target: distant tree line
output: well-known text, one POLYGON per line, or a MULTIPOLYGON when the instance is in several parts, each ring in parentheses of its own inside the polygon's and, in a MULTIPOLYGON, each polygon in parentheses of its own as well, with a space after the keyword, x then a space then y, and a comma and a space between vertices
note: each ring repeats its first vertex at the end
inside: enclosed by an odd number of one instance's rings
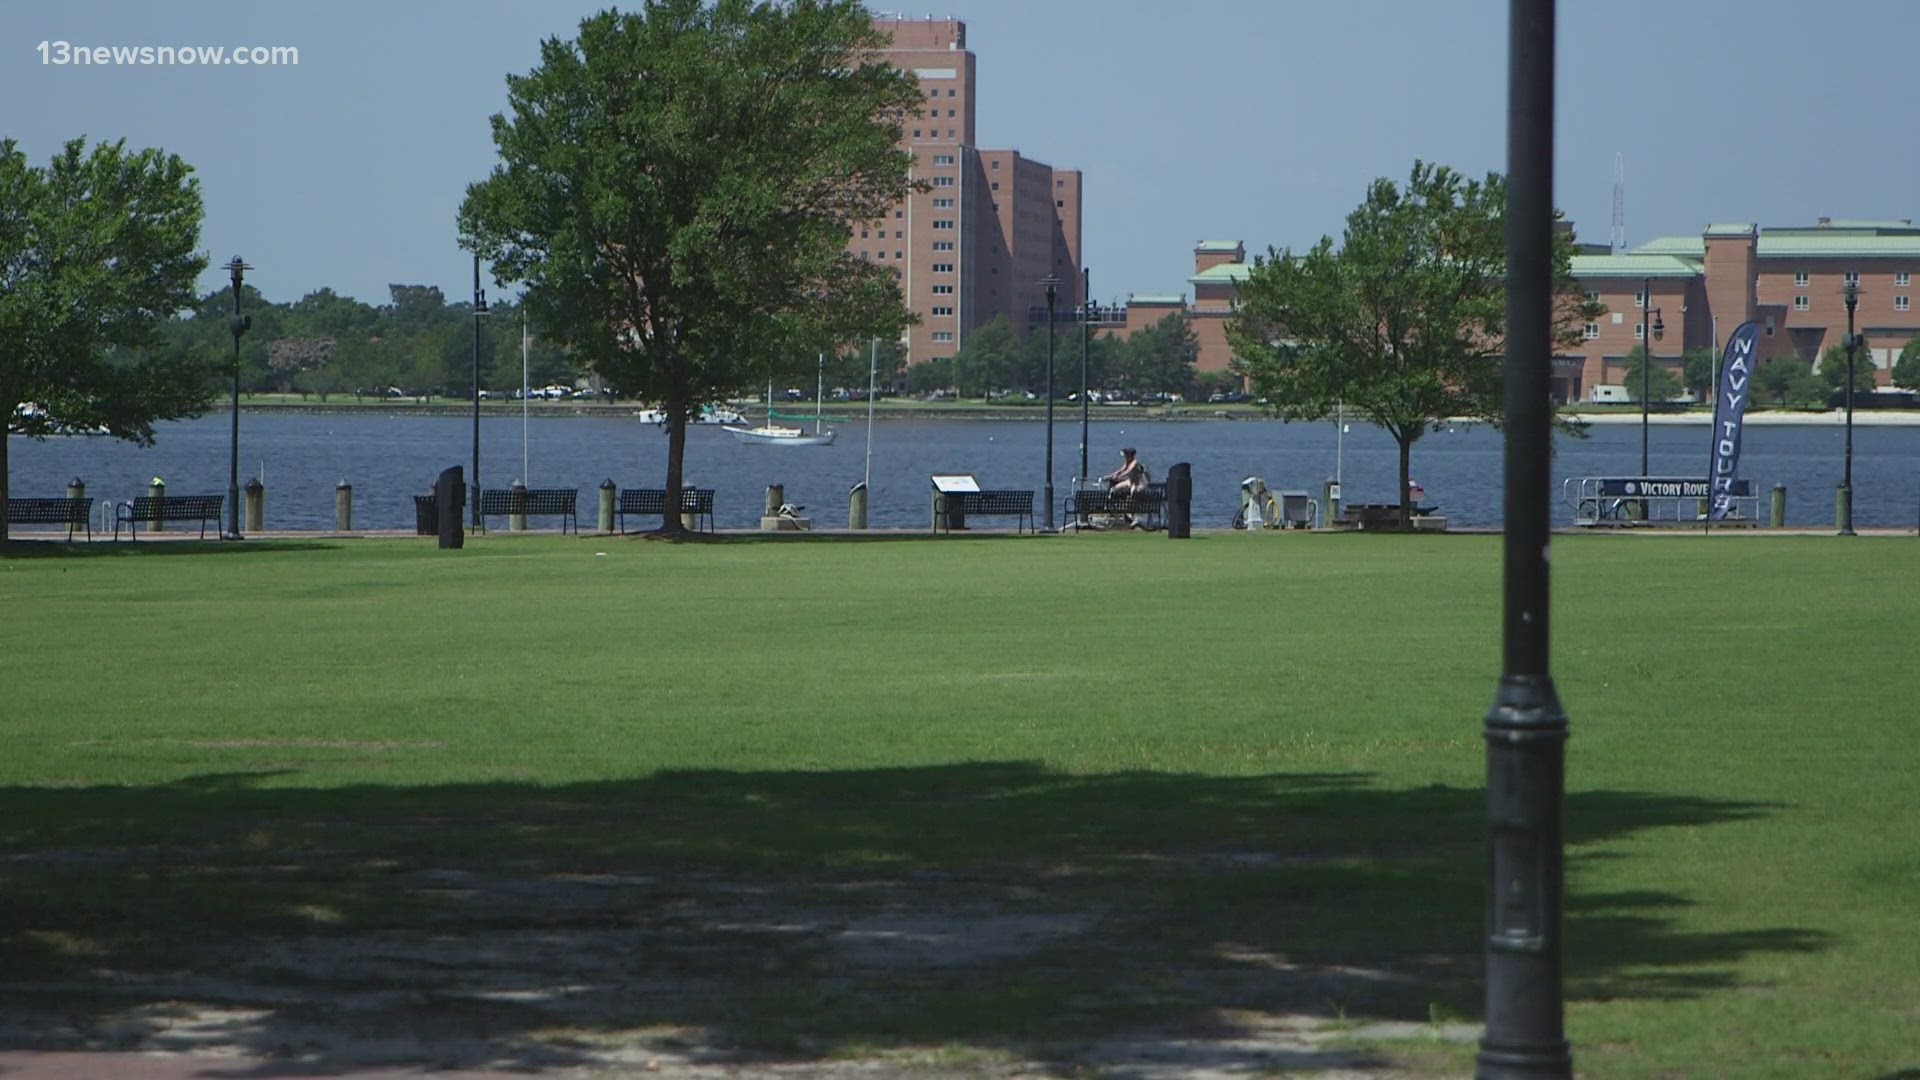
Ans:
MULTIPOLYGON (((1187 395, 1200 390, 1238 389, 1239 379, 1217 372, 1205 377, 1195 369, 1200 346, 1189 317, 1177 312, 1124 338, 1096 334, 1088 341, 1086 385, 1091 389, 1134 395, 1156 393, 1187 395)), ((1045 393, 1047 334, 1044 328, 1035 329, 1022 341, 1003 315, 972 331, 954 356, 913 366, 906 374, 909 389, 919 392, 951 389, 963 397, 989 398, 999 392, 1045 393)), ((1076 324, 1056 325, 1054 343, 1055 396, 1064 397, 1079 392, 1081 363, 1081 335, 1076 324)))

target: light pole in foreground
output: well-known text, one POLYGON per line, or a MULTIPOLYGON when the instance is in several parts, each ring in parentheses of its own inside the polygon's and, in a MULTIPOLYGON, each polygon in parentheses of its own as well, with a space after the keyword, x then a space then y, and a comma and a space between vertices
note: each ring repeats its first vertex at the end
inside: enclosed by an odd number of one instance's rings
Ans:
POLYGON ((480 374, 482 321, 489 311, 481 283, 480 256, 476 253, 473 258, 473 303, 474 325, 472 357, 472 437, 471 528, 476 532, 482 530, 480 456, 480 374))
POLYGON ((1044 488, 1045 510, 1045 532, 1056 532, 1053 506, 1054 494, 1053 460, 1054 440, 1054 374, 1055 352, 1055 307, 1060 279, 1050 272, 1040 283, 1044 286, 1048 313, 1045 385, 1046 401, 1046 443, 1044 488))
POLYGON ((231 412, 230 480, 227 502, 229 512, 226 539, 233 540, 243 539, 240 529, 240 497, 237 476, 238 471, 240 362, 240 338, 251 328, 250 316, 243 316, 240 309, 244 272, 252 268, 236 254, 228 264, 232 286, 233 312, 229 326, 233 341, 233 362, 231 412))
POLYGON ((1488 769, 1489 881, 1486 917, 1486 1025, 1477 1060, 1477 1076, 1489 1080, 1572 1077, 1571 1051, 1563 1031, 1562 934, 1564 747, 1568 725, 1549 671, 1551 385, 1554 215, 1553 202, 1555 0, 1510 0, 1508 188, 1506 203, 1507 296, 1503 668, 1493 706, 1485 718, 1488 769))
POLYGON ((1852 471, 1853 449, 1853 423, 1856 353, 1863 343, 1862 336, 1855 333, 1855 317, 1859 292, 1857 282, 1849 281, 1844 288, 1844 297, 1847 314, 1847 332, 1844 344, 1847 358, 1846 415, 1846 431, 1843 478, 1840 495, 1840 518, 1838 535, 1854 537, 1852 471))

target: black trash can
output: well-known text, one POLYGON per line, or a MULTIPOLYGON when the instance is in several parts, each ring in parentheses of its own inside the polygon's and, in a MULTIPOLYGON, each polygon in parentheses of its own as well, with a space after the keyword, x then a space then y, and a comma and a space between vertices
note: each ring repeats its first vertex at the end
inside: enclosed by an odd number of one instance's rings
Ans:
POLYGON ((1190 463, 1180 462, 1169 466, 1166 484, 1166 513, 1167 535, 1171 538, 1191 538, 1191 514, 1192 480, 1190 463))
POLYGON ((434 496, 430 494, 413 496, 416 513, 416 535, 425 536, 435 536, 438 532, 438 518, 434 496))

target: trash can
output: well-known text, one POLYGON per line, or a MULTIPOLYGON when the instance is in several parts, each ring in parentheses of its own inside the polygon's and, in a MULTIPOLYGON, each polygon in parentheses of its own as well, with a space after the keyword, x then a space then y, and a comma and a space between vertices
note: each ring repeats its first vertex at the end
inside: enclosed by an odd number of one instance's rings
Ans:
POLYGON ((416 514, 416 535, 425 536, 435 536, 438 532, 438 518, 434 495, 413 495, 416 514))
POLYGON ((1190 463, 1180 462, 1169 466, 1166 484, 1166 525, 1169 538, 1191 538, 1191 514, 1192 480, 1190 463))

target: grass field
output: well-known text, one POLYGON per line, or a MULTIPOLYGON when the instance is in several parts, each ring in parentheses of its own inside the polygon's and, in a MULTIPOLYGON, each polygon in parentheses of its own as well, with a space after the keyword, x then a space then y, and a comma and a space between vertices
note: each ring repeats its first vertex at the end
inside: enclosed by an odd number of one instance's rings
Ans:
MULTIPOLYGON (((382 1060, 540 1067, 731 1056, 939 1072, 1130 1069, 1139 1061, 1451 1076, 1470 1070, 1479 988, 1484 863, 1481 723, 1498 675, 1498 538, 1209 534, 1170 547, 1162 536, 738 539, 676 545, 606 538, 497 537, 449 554, 409 541, 26 546, 1 562, 0 1046, 212 1046, 329 1064, 382 1060)), ((1568 1020, 1586 1076, 1920 1076, 1920 802, 1915 796, 1920 541, 1742 537, 1569 537, 1555 541, 1555 670, 1569 717, 1568 1020)))

